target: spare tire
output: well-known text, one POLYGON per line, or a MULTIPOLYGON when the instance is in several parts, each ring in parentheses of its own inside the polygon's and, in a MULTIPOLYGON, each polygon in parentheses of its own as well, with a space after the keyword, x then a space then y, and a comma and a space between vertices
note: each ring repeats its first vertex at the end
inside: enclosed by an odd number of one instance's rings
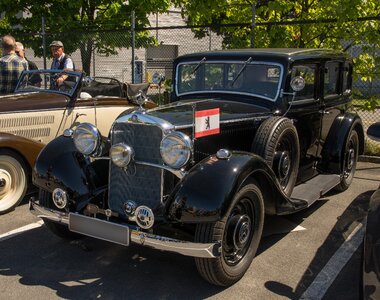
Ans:
POLYGON ((290 119, 283 117, 272 117, 265 120, 260 126, 257 131, 251 147, 252 152, 262 157, 272 169, 276 175, 280 185, 285 194, 290 197, 297 179, 300 156, 300 151, 298 135, 297 131, 293 123, 290 119))

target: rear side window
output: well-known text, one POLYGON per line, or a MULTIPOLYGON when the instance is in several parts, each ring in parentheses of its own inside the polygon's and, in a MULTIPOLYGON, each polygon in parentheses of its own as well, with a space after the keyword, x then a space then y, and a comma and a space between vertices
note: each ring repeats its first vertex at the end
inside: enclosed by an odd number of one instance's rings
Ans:
POLYGON ((316 69, 316 65, 311 64, 309 65, 300 65, 294 66, 292 69, 291 76, 292 80, 295 77, 300 76, 304 78, 305 82, 305 88, 300 91, 296 92, 296 95, 295 100, 298 100, 311 99, 315 98, 315 89, 316 69))
POLYGON ((342 85, 342 89, 344 93, 351 93, 352 80, 351 75, 351 66, 347 61, 344 65, 342 80, 343 81, 342 85))
POLYGON ((325 66, 324 83, 324 96, 338 95, 339 93, 339 62, 327 62, 325 66))

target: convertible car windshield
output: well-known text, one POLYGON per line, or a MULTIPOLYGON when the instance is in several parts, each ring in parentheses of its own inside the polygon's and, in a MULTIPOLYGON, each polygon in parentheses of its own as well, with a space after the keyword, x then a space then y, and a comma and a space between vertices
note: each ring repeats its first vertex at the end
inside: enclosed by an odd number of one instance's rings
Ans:
POLYGON ((30 92, 34 91, 39 92, 56 92, 72 96, 76 90, 77 86, 81 79, 82 73, 70 71, 54 70, 32 70, 28 71, 24 71, 20 77, 18 84, 15 90, 15 93, 22 92, 30 92), (60 78, 64 78, 64 82, 58 85, 57 79, 60 78))
POLYGON ((178 65, 177 69, 176 88, 177 95, 192 94, 201 92, 230 93, 245 94, 259 97, 271 100, 275 100, 279 93, 279 89, 283 71, 281 65, 270 63, 252 61, 252 58, 246 61, 234 62, 208 62, 204 60, 197 62, 183 63, 178 65))

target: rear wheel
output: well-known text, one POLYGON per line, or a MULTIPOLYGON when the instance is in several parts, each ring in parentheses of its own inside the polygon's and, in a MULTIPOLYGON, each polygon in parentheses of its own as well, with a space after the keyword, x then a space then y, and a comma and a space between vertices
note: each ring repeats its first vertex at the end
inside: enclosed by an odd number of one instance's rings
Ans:
MULTIPOLYGON (((70 231, 66 225, 60 224, 50 220, 45 219, 43 220, 47 228, 56 235, 62 238, 70 240, 74 240, 79 238, 82 236, 78 234, 70 231)), ((39 193, 39 204, 44 207, 49 208, 56 210, 58 210, 59 209, 53 205, 52 200, 52 195, 48 192, 40 188, 39 193)))
POLYGON ((5 150, 1 150, 0 153, 0 214, 4 214, 14 209, 23 199, 26 193, 28 186, 29 174, 29 170, 27 166, 24 162, 22 158, 18 154, 11 151, 5 150))
POLYGON ((339 191, 344 191, 348 189, 351 184, 353 180, 358 158, 359 146, 359 140, 358 135, 356 130, 352 130, 346 142, 343 159, 343 165, 340 184, 335 189, 339 191))
POLYGON ((223 286, 229 286, 241 279, 249 267, 256 253, 261 238, 264 219, 264 205, 262 193, 256 183, 249 183, 242 187, 235 196, 228 212, 222 220, 215 223, 197 225, 195 237, 196 242, 204 243, 218 241, 222 241, 222 247, 221 256, 217 258, 195 258, 197 268, 202 277, 213 284, 223 286))
POLYGON ((297 130, 290 119, 282 117, 273 117, 264 121, 260 126, 255 136, 252 146, 252 152, 262 157, 272 169, 276 175, 277 178, 282 189, 287 196, 290 196, 292 192, 297 179, 300 156, 300 150, 297 130))

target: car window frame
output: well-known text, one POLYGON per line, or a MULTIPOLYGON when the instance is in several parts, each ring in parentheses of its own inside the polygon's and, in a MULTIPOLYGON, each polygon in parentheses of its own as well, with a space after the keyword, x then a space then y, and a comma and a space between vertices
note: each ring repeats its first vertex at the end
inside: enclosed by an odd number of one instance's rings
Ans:
MULTIPOLYGON (((277 101, 280 95, 281 91, 281 87, 283 83, 284 79, 284 71, 285 69, 283 64, 278 62, 261 60, 257 61, 254 60, 247 65, 266 65, 270 66, 272 65, 280 68, 279 80, 274 98, 267 97, 263 95, 259 94, 255 94, 246 92, 242 92, 230 90, 201 90, 197 91, 185 92, 179 93, 178 85, 180 81, 179 76, 180 72, 179 71, 180 66, 185 65, 189 65, 193 64, 195 67, 200 62, 196 60, 192 60, 190 61, 181 61, 176 65, 176 69, 175 86, 174 86, 176 97, 199 94, 214 94, 226 94, 241 95, 253 97, 257 97, 261 99, 268 100, 273 103, 277 101)), ((201 73, 205 71, 203 65, 208 64, 240 64, 244 65, 245 61, 244 58, 241 60, 211 60, 203 62, 201 67, 196 71, 201 73)))

